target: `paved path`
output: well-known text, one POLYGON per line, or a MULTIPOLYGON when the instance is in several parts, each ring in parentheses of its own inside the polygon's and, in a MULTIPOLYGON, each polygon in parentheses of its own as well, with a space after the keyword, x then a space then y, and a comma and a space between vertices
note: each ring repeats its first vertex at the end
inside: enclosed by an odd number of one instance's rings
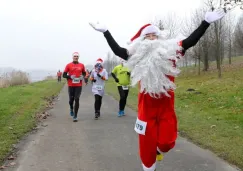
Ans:
MULTIPOLYGON (((16 161, 17 165, 13 168, 5 169, 9 171, 142 171, 140 160, 138 156, 138 142, 137 135, 133 129, 137 113, 126 107, 127 116, 120 118, 116 116, 118 103, 111 96, 105 96, 103 100, 101 117, 100 120, 94 120, 94 112, 93 107, 94 99, 91 93, 91 87, 89 86, 83 88, 80 104, 80 110, 78 116, 79 122, 73 124, 72 119, 69 115, 69 111, 67 91, 67 87, 65 87, 60 94, 59 100, 51 111, 51 116, 45 122, 48 126, 40 128, 35 134, 31 134, 20 146, 20 153, 16 161)), ((176 143, 176 148, 166 155, 164 161, 158 164, 158 171, 237 171, 235 169, 219 159, 213 154, 196 146, 181 138, 176 143)))

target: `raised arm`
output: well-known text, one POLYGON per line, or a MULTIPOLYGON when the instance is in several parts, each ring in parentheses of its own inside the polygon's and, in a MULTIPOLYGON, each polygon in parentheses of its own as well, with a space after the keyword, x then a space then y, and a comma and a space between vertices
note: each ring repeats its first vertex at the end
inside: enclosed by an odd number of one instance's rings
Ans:
POLYGON ((209 23, 204 20, 203 20, 198 28, 194 31, 193 30, 193 34, 192 32, 191 35, 182 41, 182 45, 181 45, 183 48, 184 53, 185 51, 193 46, 195 46, 200 39, 204 34, 210 25, 209 23))
POLYGON ((110 47, 115 55, 118 56, 123 59, 126 60, 128 59, 128 52, 126 48, 120 47, 113 37, 112 36, 108 29, 105 26, 98 23, 94 24, 95 23, 90 23, 90 24, 95 30, 103 33, 110 47))
POLYGON ((185 53, 185 51, 193 46, 195 46, 200 39, 204 34, 210 25, 212 23, 218 20, 219 20, 224 17, 226 13, 225 13, 223 9, 217 9, 211 12, 207 12, 205 15, 205 20, 203 20, 198 28, 194 31, 193 32, 189 37, 183 40, 182 39, 181 45, 183 48, 183 53, 185 53))
POLYGON ((124 48, 119 46, 118 44, 112 36, 110 32, 107 30, 108 31, 104 32, 104 36, 106 39, 110 47, 115 55, 120 57, 124 59, 125 60, 127 60, 128 56, 128 52, 127 49, 124 48))

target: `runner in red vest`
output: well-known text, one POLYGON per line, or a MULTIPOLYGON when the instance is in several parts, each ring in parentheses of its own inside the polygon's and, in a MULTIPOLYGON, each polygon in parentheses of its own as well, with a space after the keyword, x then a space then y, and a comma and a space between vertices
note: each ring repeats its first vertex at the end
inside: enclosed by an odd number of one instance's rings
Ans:
POLYGON ((57 73, 58 81, 59 82, 61 82, 62 71, 61 73, 60 69, 57 73))
POLYGON ((73 122, 77 122, 77 116, 79 108, 79 100, 82 90, 82 81, 84 78, 86 74, 85 68, 84 64, 83 64, 78 61, 79 59, 79 54, 78 52, 74 52, 73 55, 73 62, 70 63, 66 65, 63 75, 63 77, 67 79, 68 85, 69 100, 70 110, 70 114, 73 118, 73 122), (73 106, 74 101, 75 101, 75 105, 73 106))

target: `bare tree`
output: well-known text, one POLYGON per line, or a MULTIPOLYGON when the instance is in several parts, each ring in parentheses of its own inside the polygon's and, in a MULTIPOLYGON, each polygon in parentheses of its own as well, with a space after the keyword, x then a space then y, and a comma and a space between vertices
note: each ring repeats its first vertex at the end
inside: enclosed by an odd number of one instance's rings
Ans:
POLYGON ((181 22, 182 21, 178 20, 178 17, 175 12, 170 12, 169 14, 168 12, 166 16, 156 16, 152 21, 151 19, 151 23, 155 25, 161 30, 168 30, 169 32, 169 38, 171 38, 175 36, 179 33, 179 29, 181 24, 181 22))
MULTIPOLYGON (((223 40, 223 38, 222 36, 224 32, 224 30, 222 26, 222 19, 213 23, 214 25, 214 33, 215 37, 214 40, 215 54, 217 66, 218 72, 218 78, 220 78, 222 77, 221 66, 222 63, 221 63, 223 56, 222 50, 223 52, 224 50, 224 44, 222 40, 223 40)), ((208 0, 204 3, 209 7, 210 7, 212 11, 214 10, 216 6, 219 6, 219 4, 222 4, 221 0, 208 0)))
MULTIPOLYGON (((194 58, 195 62, 195 65, 196 67, 198 62, 198 74, 200 74, 201 64, 202 61, 204 66, 202 70, 207 71, 209 67, 209 59, 210 51, 209 51, 212 44, 211 37, 212 33, 212 29, 210 28, 209 28, 204 35, 200 40, 197 45, 191 48, 192 49, 191 54, 194 58)), ((202 6, 194 11, 192 14, 191 18, 184 23, 182 28, 181 29, 182 33, 187 36, 189 36, 201 23, 207 10, 204 6, 202 6)))
POLYGON ((243 47, 243 24, 242 26, 243 20, 243 15, 241 16, 240 17, 236 25, 234 35, 234 45, 237 49, 236 50, 237 54, 235 55, 242 55, 243 53, 242 54, 243 50, 242 51, 243 47))
POLYGON ((109 74, 110 74, 112 70, 111 61, 111 52, 108 52, 107 55, 107 57, 104 61, 104 66, 109 74))
POLYGON ((114 67, 118 65, 120 62, 119 63, 120 57, 117 56, 111 52, 108 52, 107 55, 106 59, 104 61, 104 66, 109 74, 110 75, 114 67))
POLYGON ((225 50, 229 53, 227 53, 229 61, 229 64, 231 64, 232 52, 235 51, 235 47, 233 45, 233 40, 235 32, 235 25, 234 20, 235 16, 234 16, 230 13, 226 16, 225 17, 224 24, 226 28, 226 32, 225 36, 226 34, 225 40, 226 46, 225 50))

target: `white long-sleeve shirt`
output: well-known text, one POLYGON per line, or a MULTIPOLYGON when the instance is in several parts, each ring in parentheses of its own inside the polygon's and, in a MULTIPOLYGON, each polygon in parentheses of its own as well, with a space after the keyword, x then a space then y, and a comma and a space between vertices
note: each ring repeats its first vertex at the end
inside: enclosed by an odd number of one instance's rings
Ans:
POLYGON ((108 74, 105 68, 98 73, 102 76, 100 77, 97 76, 97 71, 96 73, 95 69, 93 69, 90 76, 92 78, 90 79, 95 79, 96 81, 97 82, 93 82, 92 89, 93 94, 97 94, 101 96, 105 95, 104 94, 105 85, 105 81, 108 80, 108 74))

